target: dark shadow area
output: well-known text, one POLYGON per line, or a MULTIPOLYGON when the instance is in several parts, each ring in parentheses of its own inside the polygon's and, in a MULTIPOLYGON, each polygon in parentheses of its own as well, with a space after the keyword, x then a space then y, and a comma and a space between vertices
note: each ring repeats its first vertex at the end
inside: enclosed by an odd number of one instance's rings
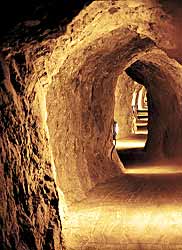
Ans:
POLYGON ((128 166, 133 166, 137 164, 142 164, 142 165, 149 161, 147 158, 146 153, 144 149, 136 148, 131 148, 133 149, 129 149, 117 150, 117 152, 121 161, 127 169, 128 166))
POLYGON ((24 41, 24 39, 30 37, 34 36, 38 36, 39 40, 46 36, 42 36, 44 32, 53 34, 56 31, 54 30, 63 32, 66 30, 66 26, 79 12, 81 10, 86 6, 90 4, 94 0, 81 0, 77 1, 73 0, 63 0, 59 1, 57 0, 47 1, 39 0, 25 1, 23 2, 19 0, 17 1, 13 1, 8 0, 1 3, 0 28, 0 42, 2 42, 7 36, 14 40, 16 39, 24 41))

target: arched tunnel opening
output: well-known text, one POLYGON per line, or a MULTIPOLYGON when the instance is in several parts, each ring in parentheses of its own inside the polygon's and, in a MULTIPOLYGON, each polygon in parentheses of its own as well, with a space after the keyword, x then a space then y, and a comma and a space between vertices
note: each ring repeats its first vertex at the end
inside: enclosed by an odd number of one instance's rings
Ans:
POLYGON ((170 87, 167 85, 172 81, 168 74, 166 74, 166 66, 163 59, 158 60, 154 57, 149 63, 148 60, 142 61, 138 60, 129 67, 126 70, 127 75, 131 77, 135 81, 144 85, 138 90, 134 90, 133 94, 134 104, 132 103, 133 113, 138 110, 135 106, 138 101, 142 112, 138 111, 142 118, 141 126, 146 128, 143 130, 137 131, 136 125, 139 117, 136 117, 133 132, 139 134, 147 134, 147 137, 136 137, 132 138, 131 135, 125 138, 125 144, 123 143, 118 145, 118 153, 123 162, 127 165, 127 164, 131 165, 132 163, 137 164, 137 162, 142 163, 153 162, 152 165, 156 162, 159 167, 164 160, 169 161, 170 159, 178 161, 178 157, 182 154, 178 150, 181 146, 177 145, 174 147, 174 143, 181 143, 177 140, 177 136, 181 141, 181 135, 176 136, 177 130, 174 131, 172 121, 176 118, 172 118, 173 112, 176 117, 176 111, 179 108, 177 103, 178 95, 176 92, 174 87, 169 91, 170 87), (172 144, 168 141, 169 137, 173 140, 172 144), (137 139, 138 146, 134 147, 137 139), (150 72, 152 72, 152 76, 150 79, 150 72), (154 58, 154 64, 152 61, 154 58), (143 94, 143 99, 141 99, 143 94))
MULTIPOLYGON (((90 49, 93 45, 89 45, 89 49, 87 47, 79 52, 78 55, 70 56, 65 62, 59 72, 53 80, 52 85, 48 90, 46 100, 48 115, 48 125, 50 136, 50 140, 56 168, 57 166, 58 179, 60 186, 68 200, 72 201, 82 199, 87 191, 97 184, 115 176, 122 174, 124 170, 122 163, 119 159, 116 150, 112 151, 113 147, 112 138, 112 129, 114 117, 114 113, 115 91, 118 77, 124 69, 138 58, 146 56, 153 53, 160 52, 149 38, 140 38, 137 34, 125 29, 117 29, 106 36, 93 42, 97 45, 95 50, 90 49), (69 74, 68 67, 76 62, 75 70, 69 74), (80 57, 85 58, 80 63, 80 57), (60 84, 64 80, 64 86, 60 84), (112 47, 109 45, 112 40, 112 47), (66 178, 69 174, 70 179, 66 178), (84 57, 80 56, 84 53, 84 57), (78 98, 77 102, 74 101, 78 98)), ((129 107, 127 116, 132 120, 132 107, 129 107)), ((123 92, 124 98, 128 94, 123 92)), ((128 129, 125 125, 124 130, 128 129)))
MULTIPOLYGON (((63 18, 63 10, 60 17, 51 18, 51 27, 48 26, 49 20, 47 14, 42 17, 43 5, 38 6, 34 13, 42 12, 40 20, 26 20, 16 24, 18 26, 8 25, 12 29, 0 42, 1 51, 0 56, 0 159, 2 164, 0 179, 0 195, 2 203, 0 211, 0 241, 2 250, 56 250, 60 249, 75 250, 158 249, 178 249, 182 244, 181 238, 182 220, 181 206, 182 170, 181 166, 182 150, 182 79, 180 59, 181 47, 176 35, 178 27, 173 19, 173 14, 165 9, 171 7, 159 1, 94 1, 85 5, 82 10, 72 10, 68 19, 63 18), (113 121, 118 122, 119 132, 113 142, 113 121), (72 12, 74 17, 69 19, 72 12)), ((64 1, 64 10, 70 9, 66 6, 68 1, 64 1)), ((50 13, 56 9, 54 5, 50 13)))
POLYGON ((134 79, 141 82, 147 89, 149 118, 148 123, 148 130, 149 136, 146 145, 146 149, 149 153, 152 152, 153 156, 155 155, 159 158, 178 158, 180 154, 181 135, 175 135, 179 133, 178 129, 174 129, 172 120, 177 119, 172 116, 178 116, 177 114, 180 107, 178 100, 179 100, 178 91, 177 93, 173 83, 173 73, 166 72, 168 68, 162 59, 156 61, 152 62, 142 61, 138 60, 126 70, 129 75, 134 79), (150 76, 150 72, 152 72, 152 76, 150 76), (174 147, 175 143, 177 145, 174 147))
POLYGON ((118 132, 116 138, 116 142, 114 142, 118 154, 125 168, 129 165, 131 166, 132 162, 135 164, 146 160, 147 156, 145 152, 145 144, 147 140, 148 130, 148 113, 147 92, 146 88, 142 85, 132 80, 125 72, 119 76, 116 87, 115 94, 114 120, 117 121, 118 128, 118 132))
MULTIPOLYGON (((108 211, 106 213, 97 210, 97 201, 105 209, 103 198, 119 207, 115 192, 120 198, 123 188, 127 188, 126 195, 131 187, 135 190, 145 183, 147 189, 151 190, 158 179, 151 178, 151 183, 147 181, 148 175, 156 174, 175 173, 176 169, 164 163, 165 159, 177 159, 181 151, 181 138, 177 130, 172 130, 170 137, 166 136, 170 131, 171 121, 180 116, 174 111, 178 109, 178 94, 175 90, 175 87, 170 90, 172 81, 174 83, 173 73, 179 71, 178 65, 174 62, 161 50, 157 48, 150 38, 142 38, 128 30, 118 29, 102 38, 102 47, 99 47, 100 39, 93 42, 98 45, 92 45, 75 55, 68 58, 53 81, 53 86, 47 92, 48 125, 52 150, 58 177, 58 185, 63 192, 68 206, 68 218, 63 225, 63 233, 68 246, 80 245, 81 247, 85 244, 81 237, 75 237, 78 233, 85 237, 89 237, 90 231, 95 230, 89 225, 91 217, 100 216, 105 223, 107 221, 108 211), (114 107, 116 99, 116 90, 118 82, 122 77, 127 80, 121 83, 125 89, 127 81, 136 82, 145 87, 147 94, 148 124, 148 135, 144 149, 130 150, 125 158, 114 149, 112 158, 111 153, 113 147, 112 132, 112 127, 115 114, 114 107), (74 61, 75 66, 70 76, 68 70, 74 61), (134 176, 139 174, 149 174, 140 179, 134 176), (78 224, 80 216, 82 217, 82 225, 78 224), (84 58, 84 61, 80 62, 79 57, 84 58), (90 206, 90 202, 94 207, 94 212, 90 206), (135 168, 131 167, 132 163, 136 164, 135 168), (108 189, 112 195, 107 196, 108 189), (176 143, 175 150, 171 147, 176 143), (87 234, 83 231, 87 228, 87 234), (167 106, 165 100, 169 101, 167 106), (75 224, 72 229, 73 220, 75 224), (70 234, 70 227, 73 233, 70 234), (59 83, 64 82, 64 86, 59 83), (119 185, 119 191, 116 190, 119 185), (62 138, 65 133, 66 137, 62 138), (110 45, 112 40, 112 48, 110 45), (93 46, 93 50, 89 49, 93 46)), ((133 93, 130 89, 130 104, 127 115, 122 112, 128 119, 132 120, 133 113, 132 106, 132 99, 133 93)), ((101 247, 98 233, 94 233, 97 242, 96 247, 101 247)), ((124 104, 128 92, 122 91, 124 104)), ((97 229, 102 231, 102 222, 97 229)), ((117 211, 123 211, 122 205, 117 211)), ((137 104, 141 106, 138 96, 137 104)), ((92 241, 88 244, 95 247, 92 241)), ((131 218, 125 217, 131 222, 132 214, 131 218)), ((129 130, 133 127, 131 122, 129 130)), ((124 126, 123 132, 128 128, 124 126)))

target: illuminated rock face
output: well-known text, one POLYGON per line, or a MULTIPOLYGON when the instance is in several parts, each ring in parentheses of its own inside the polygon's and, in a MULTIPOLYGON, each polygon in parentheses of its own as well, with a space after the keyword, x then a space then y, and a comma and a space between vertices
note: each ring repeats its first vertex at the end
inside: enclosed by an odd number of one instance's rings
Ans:
POLYGON ((1 234, 4 249, 52 249, 56 250, 61 248, 61 225, 58 208, 58 192, 59 188, 63 191, 67 202, 83 199, 88 191, 96 185, 122 173, 122 164, 118 162, 116 151, 111 161, 112 137, 112 126, 114 115, 114 96, 118 78, 126 69, 130 69, 127 73, 134 79, 145 85, 149 92, 149 136, 146 148, 152 155, 176 157, 181 153, 181 80, 181 66, 160 50, 165 50, 171 57, 179 51, 179 42, 173 41, 175 30, 169 14, 165 13, 161 8, 152 1, 140 1, 95 1, 85 9, 69 24, 67 28, 57 25, 54 34, 44 28, 41 39, 35 31, 39 32, 39 21, 35 22, 28 21, 16 27, 20 32, 16 36, 27 34, 20 41, 25 42, 18 45, 18 40, 11 38, 4 38, 0 74, 2 83, 0 87, 1 113, 0 129, 1 135, 0 141, 1 147, 1 200, 3 205, 1 211, 0 220, 3 230, 1 234), (54 164, 57 172, 57 179, 55 174, 54 164), (29 36, 31 30, 32 37, 29 36))
POLYGON ((132 97, 134 90, 134 82, 130 77, 129 78, 125 72, 123 74, 119 76, 116 87, 115 94, 115 100, 114 117, 117 122, 118 122, 119 128, 119 133, 117 137, 118 139, 126 137, 132 133, 133 116, 132 111, 132 97))
POLYGON ((52 148, 60 186, 66 196, 69 200, 82 199, 87 191, 95 185, 104 181, 112 177, 122 173, 122 169, 117 164, 117 158, 111 161, 112 139, 112 127, 114 116, 114 93, 118 76, 130 60, 139 56, 143 56, 155 47, 153 43, 150 39, 142 39, 137 34, 126 29, 120 29, 106 35, 99 39, 89 46, 72 55, 67 59, 57 75, 53 80, 48 91, 47 98, 48 122, 52 148), (112 39, 112 47, 110 42, 112 39))
POLYGON ((180 73, 182 69, 181 65, 163 55, 155 55, 144 58, 146 59, 137 61, 126 70, 129 75, 135 80, 143 84, 146 88, 148 92, 149 118, 149 132, 147 144, 146 149, 150 154, 152 158, 158 157, 177 158, 181 158, 182 148, 182 119, 180 115, 182 108, 182 101, 181 97, 182 89, 182 77, 180 73))
MULTIPOLYGON (((9 66, 1 59, 1 75, 0 98, 1 107, 3 110, 0 117, 0 131, 1 135, 0 139, 1 151, 0 193, 1 207, 0 213, 1 231, 0 240, 1 238, 1 249, 5 250, 40 249, 45 249, 60 250, 62 240, 61 235, 61 230, 60 217, 58 209, 58 194, 56 189, 52 166, 50 151, 48 143, 48 136, 46 130, 44 111, 42 107, 44 104, 41 87, 35 85, 32 78, 31 85, 28 79, 25 81, 25 77, 22 73, 18 82, 16 78, 20 73, 23 67, 28 65, 18 64, 13 60, 9 66)), ((19 58, 24 59, 23 54, 19 54, 19 58)))
POLYGON ((117 137, 117 139, 119 139, 124 138, 129 136, 134 132, 136 128, 135 120, 135 116, 134 112, 133 114, 132 105, 136 102, 132 100, 134 92, 136 91, 136 94, 142 87, 142 85, 138 84, 131 79, 124 71, 123 74, 119 76, 116 87, 115 94, 115 98, 114 117, 117 122, 118 122, 119 128, 119 133, 117 137))

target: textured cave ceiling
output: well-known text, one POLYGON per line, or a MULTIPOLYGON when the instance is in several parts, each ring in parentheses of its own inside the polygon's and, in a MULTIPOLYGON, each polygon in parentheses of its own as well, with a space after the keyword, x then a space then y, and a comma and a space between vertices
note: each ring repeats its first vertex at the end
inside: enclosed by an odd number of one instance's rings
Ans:
POLYGON ((70 22, 73 17, 77 15, 82 8, 92 2, 92 0, 81 0, 77 1, 71 0, 54 0, 50 1, 48 0, 44 1, 42 0, 20 1, 21 0, 13 1, 9 0, 2 3, 1 8, 1 13, 7 13, 4 15, 0 14, 0 40, 1 42, 5 40, 14 41, 19 38, 22 41, 34 39, 43 40, 46 36, 42 34, 47 30, 46 35, 51 35, 56 32, 64 30, 65 25, 70 22))
MULTIPOLYGON (((176 58, 180 49, 180 40, 174 40, 176 33, 175 18, 178 18, 178 8, 181 4, 176 2, 172 4, 167 1, 138 1, 132 0, 128 1, 94 1, 89 5, 90 1, 82 1, 77 4, 73 1, 64 1, 61 5, 56 1, 50 2, 31 2, 20 7, 20 2, 14 3, 14 11, 7 23, 2 38, 3 54, 7 55, 12 83, 18 95, 32 95, 35 86, 39 96, 47 94, 46 98, 48 115, 48 124, 54 159, 58 171, 59 183, 65 183, 64 193, 76 188, 68 178, 69 172, 76 174, 79 189, 75 192, 74 199, 81 194, 81 190, 88 190, 101 180, 113 174, 113 166, 108 163, 109 174, 105 171, 98 172, 98 164, 102 170, 105 156, 110 154, 110 148, 113 142, 109 142, 111 122, 114 110, 114 92, 118 76, 136 60, 151 54, 150 63, 156 55, 158 59, 163 56, 162 48, 170 56, 176 58), (88 181, 82 182, 82 174, 77 176, 77 172, 80 165, 83 171, 89 172, 84 175, 88 177, 88 181), (88 7, 78 13, 87 2, 88 7), (59 171, 61 161, 63 172, 59 171), (97 163, 93 162, 93 155, 97 163), (73 16, 76 17, 69 23, 73 16), (69 144, 75 146, 69 148, 69 144), (35 45, 31 41, 36 41, 35 45), (63 29, 68 22, 67 27, 63 29)), ((167 66, 160 60, 158 65, 161 76, 165 82, 165 74, 160 72, 160 67, 167 66)), ((171 63, 166 54, 163 60, 175 65, 175 61, 171 63)), ((149 144, 153 145, 151 151, 155 148, 155 137, 149 144)), ((163 153, 166 147, 162 145, 159 151, 163 153)), ((162 128, 161 137, 165 137, 164 132, 166 128, 162 128)), ((154 81, 162 80, 155 77, 154 81)), ((175 67, 180 71, 180 65, 175 67)), ((145 79, 147 74, 142 72, 145 79)), ((180 146, 182 141, 178 140, 180 146)), ((179 79, 177 75, 177 85, 179 79)), ((141 73, 137 72, 137 76, 141 73)))
MULTIPOLYGON (((24 1, 12 1, 8 0, 3 2, 1 6, 1 13, 7 13, 4 15, 0 15, 0 46, 6 44, 17 44, 17 42, 22 42, 26 41, 37 40, 41 41, 50 37, 58 36, 58 34, 65 32, 66 28, 66 24, 70 22, 74 16, 76 16, 83 7, 89 5, 94 0, 81 0, 77 1, 71 0, 64 0, 60 1, 56 0, 51 1, 47 0, 46 1, 40 0, 24 1)), ((160 4, 160 6, 165 12, 171 16, 176 30, 175 34, 173 38, 180 48, 182 43, 181 39, 178 34, 181 32, 181 27, 182 19, 181 15, 182 9, 182 2, 179 0, 169 1, 171 0, 148 0, 144 2, 150 5, 151 3, 160 4)), ((170 52, 175 58, 181 61, 182 54, 181 50, 177 49, 171 49, 170 52)), ((120 0, 111 0, 107 2, 110 2, 114 7, 120 0)), ((137 1, 130 0, 131 5, 135 5, 137 1)), ((143 4, 142 0, 139 4, 143 4)), ((104 2, 103 0, 98 2, 104 2)), ((126 1, 122 1, 124 3, 126 1)))
MULTIPOLYGON (((181 85, 182 79, 181 70, 182 66, 173 58, 181 62, 181 38, 179 34, 181 27, 181 1, 134 0, 122 1, 78 1, 74 0, 54 1, 39 1, 23 2, 6 1, 1 10, 6 16, 0 15, 0 59, 1 63, 0 76, 3 83, 0 87, 1 113, 0 125, 2 136, 0 140, 2 151, 1 159, 4 166, 1 178, 2 196, 4 200, 2 214, 3 225, 7 235, 3 235, 5 249, 12 250, 14 244, 17 250, 28 249, 59 249, 62 242, 61 235, 60 215, 58 209, 58 201, 60 205, 59 209, 64 209, 64 195, 67 203, 84 199, 88 191, 98 184, 110 178, 123 174, 123 165, 118 160, 116 150, 112 160, 110 152, 113 146, 112 135, 112 125, 114 114, 114 94, 118 78, 125 73, 124 79, 127 83, 133 79, 144 84, 149 91, 149 112, 154 111, 149 117, 149 139, 147 143, 147 148, 152 155, 171 157, 181 156, 182 140, 182 125, 181 114, 182 106, 181 85), (126 77, 125 70, 132 79, 126 77)), ((125 100, 127 88, 123 88, 121 99, 125 100)))

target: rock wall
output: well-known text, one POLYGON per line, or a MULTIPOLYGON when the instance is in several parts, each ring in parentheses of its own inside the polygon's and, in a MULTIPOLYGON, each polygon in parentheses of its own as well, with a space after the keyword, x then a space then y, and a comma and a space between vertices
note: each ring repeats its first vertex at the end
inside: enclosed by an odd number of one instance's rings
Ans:
POLYGON ((140 60, 131 65, 131 67, 126 70, 129 75, 135 80, 143 84, 146 88, 148 92, 149 118, 149 125, 148 127, 149 131, 148 138, 146 146, 147 151, 153 159, 157 159, 161 157, 170 158, 181 158, 182 152, 182 121, 181 117, 182 105, 182 95, 181 72, 182 66, 175 61, 170 59, 164 54, 157 54, 146 56, 141 62, 140 60))
POLYGON ((47 98, 48 124, 55 163, 57 169, 59 184, 64 193, 66 198, 70 201, 78 200, 83 198, 87 191, 95 185, 123 172, 122 164, 118 164, 117 154, 111 161, 112 139, 112 125, 114 117, 114 93, 118 77, 129 61, 136 60, 139 56, 143 56, 155 47, 154 43, 149 39, 143 38, 127 29, 119 29, 110 33, 95 41, 86 48, 77 51, 73 54, 69 56, 54 79, 48 91, 47 98), (112 47, 110 42, 112 39, 112 47))
POLYGON ((129 136, 132 132, 133 122, 132 103, 132 96, 135 88, 134 81, 124 72, 123 74, 119 76, 116 87, 115 94, 115 100, 114 117, 117 122, 118 122, 119 129, 119 133, 116 139, 120 139, 129 136))
POLYGON ((58 209, 58 194, 56 184, 63 190, 67 201, 71 202, 82 199, 93 186, 117 175, 122 173, 122 165, 118 160, 114 151, 114 161, 111 161, 112 137, 112 124, 114 116, 114 93, 118 77, 122 74, 125 69, 131 66, 130 75, 135 79, 143 82, 149 90, 149 106, 150 118, 149 137, 146 149, 154 155, 180 156, 181 152, 181 119, 179 115, 181 111, 181 66, 167 57, 159 48, 165 50, 169 56, 179 59, 176 55, 181 51, 180 42, 176 34, 175 23, 169 12, 157 1, 132 0, 130 1, 95 1, 81 12, 66 26, 61 25, 57 18, 47 26, 45 14, 40 20, 25 20, 16 25, 11 32, 0 41, 0 46, 2 51, 0 73, 1 82, 0 91, 1 119, 0 123, 1 171, 1 197, 2 205, 0 218, 1 228, 2 249, 60 249, 62 243, 60 217, 58 209), (54 164, 56 168, 58 178, 56 179, 54 164), (176 121, 175 130, 173 125, 176 121), (170 118, 167 112, 171 114, 170 118))
POLYGON ((1 78, 0 91, 0 150, 1 154, 0 195, 1 205, 0 214, 1 234, 0 232, 1 249, 8 250, 20 250, 27 249, 38 250, 42 249, 46 250, 60 250, 62 242, 61 233, 61 225, 58 207, 58 193, 56 188, 49 145, 49 141, 45 121, 45 113, 43 107, 45 107, 45 101, 42 88, 35 80, 32 76, 34 73, 32 62, 27 60, 27 55, 22 52, 10 57, 6 61, 2 56, 0 59, 0 73, 1 78), (31 70, 32 75, 28 74, 31 70))
POLYGON ((123 72, 123 74, 118 77, 117 83, 115 91, 115 98, 114 117, 117 122, 118 122, 119 128, 119 134, 117 135, 117 139, 121 139, 130 136, 136 129, 136 112, 134 115, 132 108, 133 96, 136 92, 136 97, 135 101, 136 107, 138 104, 139 92, 143 86, 134 81, 125 73, 127 72, 123 72))

